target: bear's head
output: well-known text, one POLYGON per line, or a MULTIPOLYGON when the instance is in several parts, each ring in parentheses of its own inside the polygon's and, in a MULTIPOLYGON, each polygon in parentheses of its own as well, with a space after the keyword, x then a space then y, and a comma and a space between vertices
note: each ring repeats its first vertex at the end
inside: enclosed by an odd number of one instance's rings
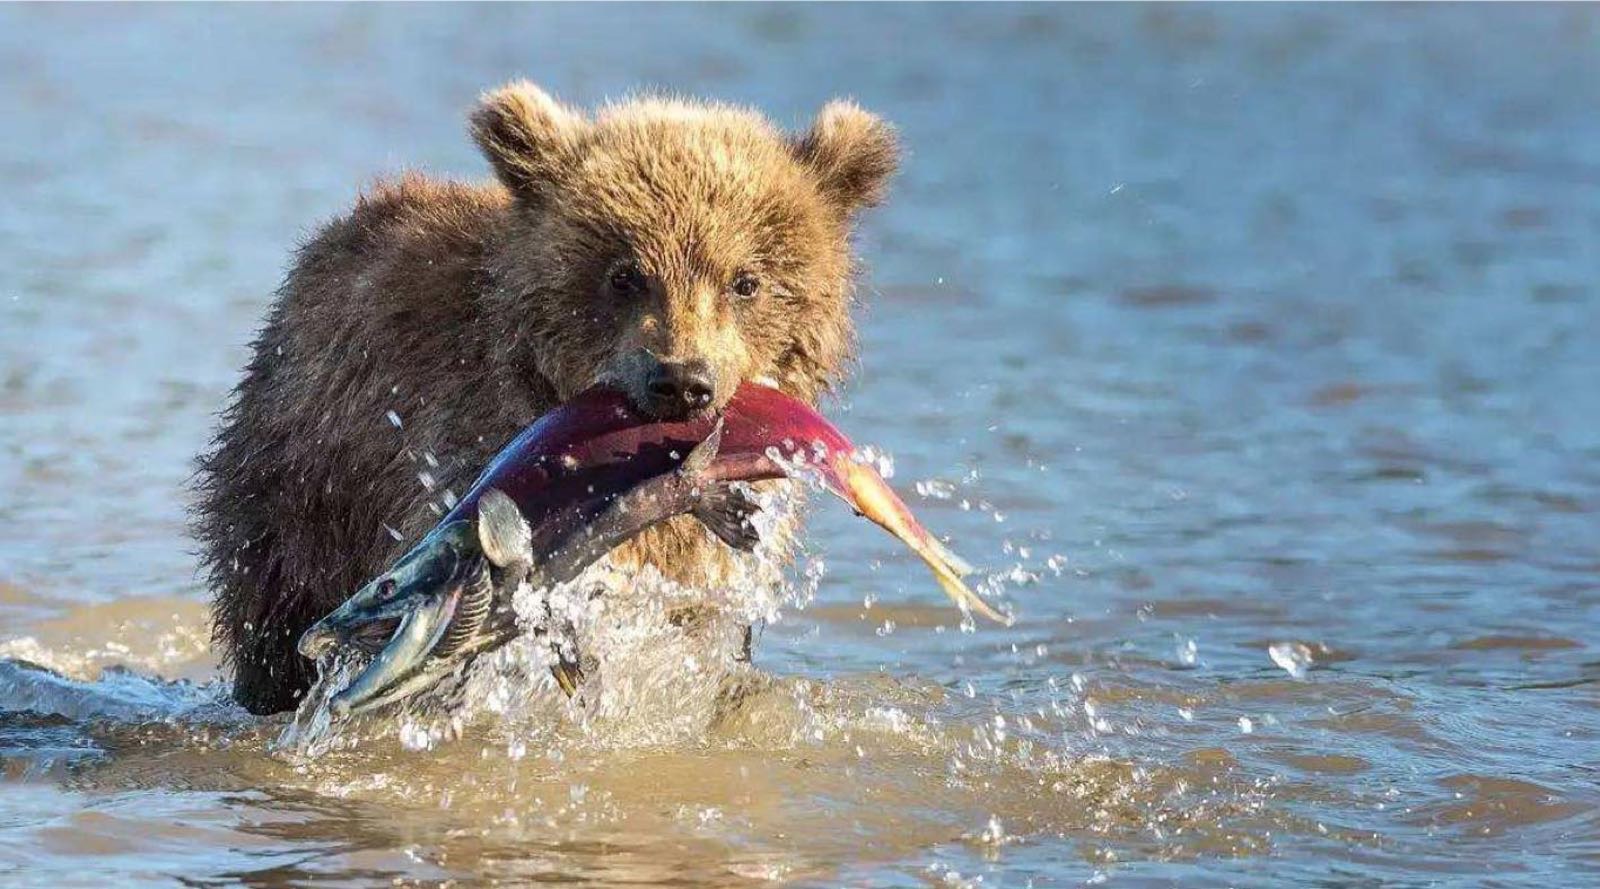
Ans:
POLYGON ((471 118, 471 132, 512 198, 507 230, 488 260, 494 283, 487 307, 501 367, 537 377, 564 399, 598 381, 620 387, 645 412, 664 419, 723 406, 743 380, 764 379, 811 401, 843 374, 853 349, 851 229, 859 210, 878 201, 896 165, 897 147, 893 128, 848 101, 826 104, 805 134, 786 135, 753 110, 666 98, 643 98, 612 105, 591 116, 563 105, 531 84, 517 83, 486 94, 471 118))

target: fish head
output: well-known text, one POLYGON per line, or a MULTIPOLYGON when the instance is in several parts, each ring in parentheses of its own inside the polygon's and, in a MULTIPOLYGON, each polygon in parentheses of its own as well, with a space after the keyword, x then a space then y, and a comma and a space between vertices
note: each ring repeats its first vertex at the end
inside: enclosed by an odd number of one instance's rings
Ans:
POLYGON ((370 709, 395 698, 394 690, 405 686, 427 668, 465 596, 487 582, 489 570, 479 539, 470 521, 457 521, 438 528, 388 570, 364 586, 353 596, 306 631, 298 643, 301 655, 316 660, 353 647, 375 655, 360 674, 332 699, 332 708, 339 713, 370 709))

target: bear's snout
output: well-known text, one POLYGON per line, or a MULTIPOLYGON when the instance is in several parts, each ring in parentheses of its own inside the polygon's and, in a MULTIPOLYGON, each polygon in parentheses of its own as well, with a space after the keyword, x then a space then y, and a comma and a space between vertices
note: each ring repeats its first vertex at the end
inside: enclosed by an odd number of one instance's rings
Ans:
POLYGON ((643 410, 660 420, 678 420, 711 406, 716 389, 715 379, 708 364, 702 360, 685 361, 658 361, 648 373, 645 382, 645 403, 638 405, 643 410))

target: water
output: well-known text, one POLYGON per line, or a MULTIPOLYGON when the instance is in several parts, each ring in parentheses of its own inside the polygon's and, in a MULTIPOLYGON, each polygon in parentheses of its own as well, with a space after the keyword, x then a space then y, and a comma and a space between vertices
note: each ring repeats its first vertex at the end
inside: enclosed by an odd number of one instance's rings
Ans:
POLYGON ((0 15, 0 613, 0 884, 309 884, 554 879, 601 883, 1046 886, 1079 884, 1580 885, 1600 879, 1600 294, 1600 19, 1593 8, 499 7, 0 8, 0 15), (637 687, 635 718, 593 719, 539 690, 463 725, 369 726, 365 742, 301 756, 273 747, 285 720, 255 721, 222 703, 183 516, 183 485, 296 238, 349 202, 360 182, 404 166, 481 177, 460 116, 479 89, 523 73, 584 104, 649 82, 756 104, 796 126, 828 96, 848 92, 901 125, 909 153, 892 201, 862 229, 871 274, 859 377, 833 413, 852 434, 894 456, 898 484, 925 519, 996 576, 1019 621, 966 633, 921 570, 887 538, 829 507, 811 522, 809 606, 787 605, 730 694, 637 687))

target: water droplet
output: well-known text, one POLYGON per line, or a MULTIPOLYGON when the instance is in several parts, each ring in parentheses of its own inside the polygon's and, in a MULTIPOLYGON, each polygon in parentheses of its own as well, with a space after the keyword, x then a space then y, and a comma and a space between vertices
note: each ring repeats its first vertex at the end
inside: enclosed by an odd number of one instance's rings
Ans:
POLYGON ((398 429, 404 427, 401 419, 397 412, 391 409, 387 411, 385 416, 392 425, 398 429))
POLYGON ((1001 823, 997 816, 991 815, 980 839, 985 843, 992 845, 1000 845, 1005 842, 1006 836, 1001 823))
POLYGON ((1295 679, 1304 679, 1313 661, 1312 653, 1309 647, 1300 642, 1278 642, 1269 645, 1268 652, 1273 662, 1295 679))

